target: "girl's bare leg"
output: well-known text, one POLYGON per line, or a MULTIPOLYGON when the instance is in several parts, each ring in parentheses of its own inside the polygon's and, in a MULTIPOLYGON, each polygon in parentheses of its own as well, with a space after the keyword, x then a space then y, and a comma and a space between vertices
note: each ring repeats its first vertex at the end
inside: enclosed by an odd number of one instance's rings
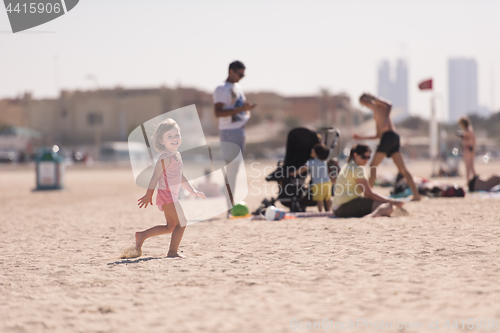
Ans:
POLYGON ((173 204, 166 204, 161 207, 163 208, 167 224, 168 225, 158 225, 141 232, 136 232, 135 236, 136 242, 136 248, 140 250, 145 240, 151 237, 165 234, 172 233, 176 225, 175 221, 170 221, 168 211, 168 205, 175 205, 173 204))
POLYGON ((186 227, 182 227, 178 224, 174 229, 172 234, 170 246, 169 250, 167 254, 167 257, 182 257, 184 256, 178 254, 178 248, 182 239, 184 231, 186 227))
POLYGON ((173 223, 171 228, 169 225, 158 225, 141 232, 136 232, 135 236, 136 240, 136 247, 137 249, 141 249, 143 244, 145 240, 151 237, 165 234, 170 233, 174 230, 173 223))
POLYGON ((169 221, 174 221, 175 227, 173 230, 169 250, 166 257, 183 257, 178 254, 178 249, 183 236, 184 231, 186 227, 181 227, 181 220, 183 225, 187 225, 186 217, 185 216, 183 210, 181 206, 177 201, 175 204, 170 204, 165 210, 169 217, 169 221))

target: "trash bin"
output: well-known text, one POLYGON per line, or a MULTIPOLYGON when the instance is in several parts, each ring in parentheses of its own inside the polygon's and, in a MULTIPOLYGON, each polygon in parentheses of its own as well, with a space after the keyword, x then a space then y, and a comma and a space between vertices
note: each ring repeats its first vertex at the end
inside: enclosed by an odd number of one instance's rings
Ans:
POLYGON ((64 163, 64 158, 59 153, 59 147, 56 145, 50 148, 45 148, 40 151, 35 158, 36 166, 36 190, 46 190, 63 189, 63 181, 65 168, 64 163))

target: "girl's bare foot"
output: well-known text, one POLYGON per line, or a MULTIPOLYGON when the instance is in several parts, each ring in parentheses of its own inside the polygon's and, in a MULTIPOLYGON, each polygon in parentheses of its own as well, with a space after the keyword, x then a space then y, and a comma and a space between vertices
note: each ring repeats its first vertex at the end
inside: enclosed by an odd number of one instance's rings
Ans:
POLYGON ((421 200, 421 196, 419 195, 413 195, 412 199, 410 200, 413 201, 419 201, 421 200))
POLYGON ((176 252, 168 252, 167 255, 168 258, 185 258, 185 256, 176 252))

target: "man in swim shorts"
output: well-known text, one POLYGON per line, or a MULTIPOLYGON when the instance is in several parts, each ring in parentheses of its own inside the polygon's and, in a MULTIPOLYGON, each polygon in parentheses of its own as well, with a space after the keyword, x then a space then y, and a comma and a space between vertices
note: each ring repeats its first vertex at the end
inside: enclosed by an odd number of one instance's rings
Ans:
POLYGON ((374 96, 370 94, 364 93, 359 100, 362 105, 372 110, 376 124, 376 136, 361 136, 357 134, 353 134, 353 139, 358 140, 366 140, 381 139, 370 165, 370 174, 369 183, 373 188, 377 175, 375 170, 385 157, 391 157, 396 165, 399 171, 406 179, 413 193, 413 200, 417 201, 421 199, 412 176, 407 169, 404 162, 403 157, 400 151, 400 137, 395 131, 395 127, 390 117, 390 112, 392 108, 392 104, 388 101, 379 97, 374 96))

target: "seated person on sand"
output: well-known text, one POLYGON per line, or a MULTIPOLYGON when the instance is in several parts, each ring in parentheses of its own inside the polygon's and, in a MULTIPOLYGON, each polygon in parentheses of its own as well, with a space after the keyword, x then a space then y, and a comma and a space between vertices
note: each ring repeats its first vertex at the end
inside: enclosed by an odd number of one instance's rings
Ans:
POLYGON ((206 181, 198 184, 197 185, 198 190, 204 193, 206 197, 219 197, 224 195, 222 191, 222 186, 212 181, 211 180, 211 174, 210 170, 205 170, 206 181))
POLYGON ((463 158, 466 169, 466 179, 468 182, 469 192, 480 191, 488 191, 500 184, 500 175, 493 175, 486 179, 480 177, 476 173, 474 168, 475 148, 476 140, 473 128, 469 118, 464 116, 458 120, 458 124, 461 129, 457 134, 462 138, 463 152, 463 158))
POLYGON ((348 161, 341 169, 338 175, 335 187, 335 194, 333 198, 333 209, 336 217, 359 217, 368 216, 372 217, 389 216, 393 213, 393 205, 400 207, 405 203, 387 198, 372 191, 372 189, 365 175, 363 167, 367 164, 371 156, 371 150, 367 145, 357 144, 352 147, 348 161))

